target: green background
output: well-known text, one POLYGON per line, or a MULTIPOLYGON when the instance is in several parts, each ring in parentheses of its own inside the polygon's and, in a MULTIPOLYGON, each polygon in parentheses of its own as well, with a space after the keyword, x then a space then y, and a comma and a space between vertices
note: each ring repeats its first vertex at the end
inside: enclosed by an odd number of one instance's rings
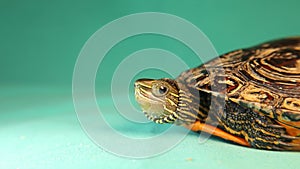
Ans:
MULTIPOLYGON (((198 144, 196 134, 191 133, 176 147, 163 155, 143 160, 128 159, 115 156, 98 148, 83 132, 76 117, 72 101, 72 75, 77 56, 85 43, 92 34, 107 23, 126 15, 141 12, 162 12, 176 15, 189 21, 195 25, 206 34, 220 54, 236 49, 251 46, 268 40, 300 34, 299 10, 300 2, 296 0, 289 0, 278 2, 269 0, 263 1, 258 0, 246 1, 232 0, 228 1, 202 0, 179 1, 175 0, 154 0, 150 1, 140 0, 83 1, 73 0, 52 1, 38 0, 17 1, 13 0, 0 0, 0 49, 1 53, 0 66, 0 168, 159 168, 165 164, 168 168, 283 168, 299 168, 300 153, 282 152, 271 152, 248 149, 225 143, 217 139, 211 139, 204 144, 198 144)), ((185 60, 191 67, 201 64, 192 59, 193 53, 183 45, 173 40, 163 37, 152 35, 146 35, 131 38, 126 40, 114 47, 100 67, 102 74, 97 79, 98 96, 103 98, 110 102, 111 98, 107 96, 112 73, 118 64, 125 57, 135 51, 146 48, 160 48, 171 51, 185 60)), ((156 77, 161 74, 145 72, 147 76, 156 77)), ((142 132, 152 132, 151 128, 145 128, 142 132)), ((158 127, 153 124, 149 127, 158 127)))

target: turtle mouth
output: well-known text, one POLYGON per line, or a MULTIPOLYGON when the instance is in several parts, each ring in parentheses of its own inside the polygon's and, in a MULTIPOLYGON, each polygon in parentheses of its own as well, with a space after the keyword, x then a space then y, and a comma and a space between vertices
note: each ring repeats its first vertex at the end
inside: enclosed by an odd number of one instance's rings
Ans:
POLYGON ((156 102, 148 98, 150 97, 144 91, 139 88, 136 88, 135 91, 135 98, 137 102, 138 103, 147 119, 148 119, 156 123, 166 123, 164 119, 168 116, 164 113, 164 109, 163 105, 159 104, 156 102))
POLYGON ((148 91, 144 89, 143 86, 136 82, 135 85, 135 98, 137 102, 141 108, 145 116, 150 120, 156 122, 161 121, 163 112, 163 107, 159 107, 153 100, 149 99, 151 97, 149 93, 146 92, 148 91))
POLYGON ((147 93, 147 88, 150 88, 150 86, 148 83, 147 85, 142 83, 143 82, 137 81, 134 84, 135 93, 135 97, 136 101, 140 104, 142 104, 146 102, 149 102, 149 97, 150 95, 148 91, 147 93))
POLYGON ((149 98, 149 94, 145 93, 147 92, 140 87, 138 86, 136 87, 135 88, 135 99, 137 102, 142 108, 147 107, 148 107, 151 100, 149 98))

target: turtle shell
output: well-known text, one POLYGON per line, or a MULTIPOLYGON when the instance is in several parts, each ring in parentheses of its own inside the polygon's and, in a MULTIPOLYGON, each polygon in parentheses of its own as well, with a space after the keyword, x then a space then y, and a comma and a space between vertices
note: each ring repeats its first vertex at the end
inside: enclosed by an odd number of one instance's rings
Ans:
POLYGON ((237 50, 230 52, 208 62, 196 68, 185 71, 176 79, 181 88, 189 88, 187 90, 195 89, 200 92, 200 107, 197 114, 204 114, 207 102, 212 101, 212 104, 217 104, 211 100, 205 100, 201 95, 212 94, 225 97, 225 108, 230 110, 216 117, 221 127, 227 132, 238 135, 243 135, 250 144, 255 147, 271 149, 290 149, 286 147, 298 147, 293 149, 299 149, 300 145, 300 109, 300 37, 294 37, 267 42, 250 48, 237 50), (255 122, 249 123, 249 130, 256 128, 252 135, 247 132, 240 132, 238 125, 243 123, 244 127, 246 122, 242 122, 242 113, 249 111, 254 115, 246 117, 249 122, 251 117, 255 122), (271 142, 276 145, 285 142, 291 142, 296 145, 289 144, 285 144, 278 146, 264 143, 271 142), (215 86, 226 86, 217 91, 211 90, 215 86), (270 138, 268 134, 272 135, 276 138, 284 137, 283 140, 270 138), (268 132, 274 128, 281 128, 280 131, 268 132), (288 137, 294 137, 294 141, 287 141, 288 137), (224 72, 218 73, 219 69, 224 72), (255 125, 262 125, 257 127, 255 125), (204 107, 202 111, 201 107, 204 107))
POLYGON ((226 84, 228 84, 227 95, 232 101, 257 110, 283 124, 300 129, 300 38, 290 38, 262 44, 256 47, 244 50, 239 50, 225 55, 221 57, 221 61, 226 72, 227 78, 226 84))

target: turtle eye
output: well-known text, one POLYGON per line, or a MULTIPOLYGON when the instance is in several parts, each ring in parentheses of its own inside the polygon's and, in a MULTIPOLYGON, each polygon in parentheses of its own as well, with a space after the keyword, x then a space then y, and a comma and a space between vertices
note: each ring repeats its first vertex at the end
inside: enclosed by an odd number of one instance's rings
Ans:
POLYGON ((157 85, 153 85, 152 89, 152 93, 156 96, 163 96, 168 92, 168 88, 165 86, 161 84, 160 85, 156 84, 157 85))

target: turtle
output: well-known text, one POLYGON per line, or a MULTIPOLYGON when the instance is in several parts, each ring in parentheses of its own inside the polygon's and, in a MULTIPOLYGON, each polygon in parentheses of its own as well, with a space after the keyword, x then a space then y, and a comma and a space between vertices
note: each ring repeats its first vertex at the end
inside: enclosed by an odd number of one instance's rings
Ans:
POLYGON ((256 45, 252 47, 239 49, 223 54, 201 65, 182 72, 176 79, 167 78, 155 79, 137 79, 134 84, 135 94, 135 99, 147 118, 156 123, 171 123, 182 126, 196 132, 205 132, 221 138, 235 144, 254 148, 267 150, 300 151, 300 37, 288 37, 270 41, 256 45))

